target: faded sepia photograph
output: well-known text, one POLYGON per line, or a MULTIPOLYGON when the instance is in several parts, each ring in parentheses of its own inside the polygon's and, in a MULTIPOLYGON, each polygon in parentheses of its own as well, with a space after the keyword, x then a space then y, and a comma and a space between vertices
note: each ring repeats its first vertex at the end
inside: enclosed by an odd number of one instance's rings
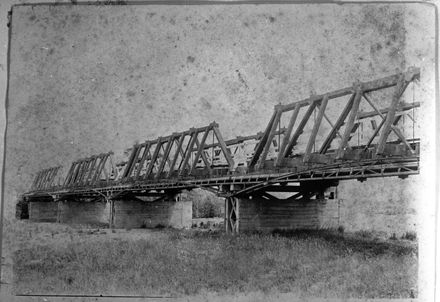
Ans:
POLYGON ((2 196, 3 224, 1 284, 14 299, 44 299, 48 301, 75 301, 80 298, 159 299, 195 301, 287 301, 309 299, 399 299, 429 301, 433 298, 434 264, 434 233, 436 209, 436 50, 436 7, 429 3, 349 3, 181 2, 71 1, 55 3, 18 3, 8 7, 8 74, 2 196))

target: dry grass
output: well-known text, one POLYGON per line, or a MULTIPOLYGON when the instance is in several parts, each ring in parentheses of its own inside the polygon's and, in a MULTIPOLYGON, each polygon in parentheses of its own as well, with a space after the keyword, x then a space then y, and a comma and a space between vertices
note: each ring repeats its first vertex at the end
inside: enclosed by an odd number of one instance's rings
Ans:
POLYGON ((369 241, 359 238, 349 238, 327 232, 279 232, 275 235, 245 234, 234 237, 212 232, 164 230, 150 232, 148 239, 129 240, 116 237, 94 241, 71 242, 64 245, 35 246, 17 251, 14 255, 14 270, 16 291, 22 293, 114 294, 191 295, 203 292, 215 292, 230 294, 262 291, 267 293, 294 292, 306 297, 407 298, 416 296, 417 270, 417 252, 414 245, 369 241))

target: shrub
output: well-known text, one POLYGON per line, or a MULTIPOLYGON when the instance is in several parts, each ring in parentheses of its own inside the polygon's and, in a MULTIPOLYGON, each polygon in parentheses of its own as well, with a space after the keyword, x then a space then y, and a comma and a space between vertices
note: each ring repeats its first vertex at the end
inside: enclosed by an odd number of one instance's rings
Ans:
POLYGON ((405 240, 415 241, 417 238, 417 234, 415 232, 409 231, 402 235, 401 239, 407 239, 405 240))
POLYGON ((373 233, 374 232, 365 230, 361 230, 356 232, 355 231, 355 235, 358 237, 365 238, 373 238, 373 233))
POLYGON ((339 226, 337 229, 338 233, 339 233, 343 234, 345 229, 344 228, 343 226, 339 226))
POLYGON ((198 198, 194 198, 192 206, 193 206, 193 218, 207 218, 222 217, 223 201, 217 198, 210 196, 202 196, 198 198))

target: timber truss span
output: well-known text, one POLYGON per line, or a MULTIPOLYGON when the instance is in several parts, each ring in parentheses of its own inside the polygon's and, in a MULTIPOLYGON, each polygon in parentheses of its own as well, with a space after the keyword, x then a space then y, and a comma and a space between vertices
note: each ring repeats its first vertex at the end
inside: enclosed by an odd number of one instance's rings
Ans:
POLYGON ((66 172, 59 166, 38 172, 29 191, 23 197, 29 201, 51 198, 59 199, 77 197, 104 197, 108 200, 126 195, 141 196, 155 196, 199 188, 210 190, 228 199, 226 203, 228 211, 233 214, 234 198, 256 194, 272 198, 271 192, 291 192, 294 199, 309 198, 322 192, 322 188, 334 186, 341 180, 352 179, 363 180, 374 177, 398 176, 402 178, 419 173, 419 148, 418 127, 416 122, 417 110, 420 104, 415 98, 414 82, 420 78, 420 69, 412 68, 405 72, 366 82, 355 82, 352 86, 319 95, 313 95, 304 100, 288 104, 276 105, 265 131, 252 135, 226 140, 222 137, 218 124, 214 122, 204 127, 194 128, 137 144, 128 149, 127 158, 114 164, 114 153, 108 152, 74 161, 66 172))

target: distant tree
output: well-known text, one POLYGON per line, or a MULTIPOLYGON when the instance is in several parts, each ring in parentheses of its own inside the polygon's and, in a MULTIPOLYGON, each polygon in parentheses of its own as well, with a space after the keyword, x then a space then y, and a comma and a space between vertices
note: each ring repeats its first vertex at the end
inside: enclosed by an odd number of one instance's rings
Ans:
POLYGON ((193 218, 205 218, 222 217, 223 215, 224 200, 218 197, 214 194, 203 190, 192 190, 191 193, 191 198, 193 202, 192 204, 193 208, 193 218))

